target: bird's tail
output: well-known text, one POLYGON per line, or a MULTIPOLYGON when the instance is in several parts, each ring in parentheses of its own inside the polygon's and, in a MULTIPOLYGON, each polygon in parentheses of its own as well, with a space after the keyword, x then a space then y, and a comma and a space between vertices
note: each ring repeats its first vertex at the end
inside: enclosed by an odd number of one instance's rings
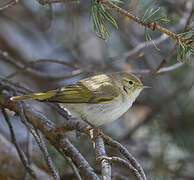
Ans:
POLYGON ((10 100, 15 101, 27 100, 38 99, 42 100, 52 97, 56 95, 56 91, 48 91, 50 92, 40 93, 29 94, 27 95, 15 96, 11 97, 10 100))

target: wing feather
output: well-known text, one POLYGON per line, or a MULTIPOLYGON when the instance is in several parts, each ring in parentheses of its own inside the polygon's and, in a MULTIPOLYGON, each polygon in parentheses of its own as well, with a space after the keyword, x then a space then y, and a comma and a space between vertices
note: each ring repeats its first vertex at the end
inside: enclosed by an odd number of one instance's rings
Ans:
POLYGON ((50 102, 65 103, 106 103, 111 101, 119 96, 119 89, 114 87, 114 85, 108 75, 96 75, 98 76, 94 76, 91 78, 87 78, 82 80, 77 83, 68 86, 57 90, 56 95, 52 97, 46 100, 50 102))

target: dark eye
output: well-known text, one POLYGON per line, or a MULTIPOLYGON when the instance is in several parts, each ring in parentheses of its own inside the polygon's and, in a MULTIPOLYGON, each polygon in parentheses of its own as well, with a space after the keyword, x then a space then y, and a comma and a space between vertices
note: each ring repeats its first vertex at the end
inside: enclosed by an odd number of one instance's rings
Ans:
POLYGON ((131 85, 133 85, 133 81, 131 81, 127 82, 131 85))

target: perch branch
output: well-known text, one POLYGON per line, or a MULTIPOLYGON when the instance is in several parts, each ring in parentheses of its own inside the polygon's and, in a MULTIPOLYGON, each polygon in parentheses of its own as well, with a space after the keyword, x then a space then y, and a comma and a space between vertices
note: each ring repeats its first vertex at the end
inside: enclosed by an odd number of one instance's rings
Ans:
MULTIPOLYGON (((36 111, 27 105, 25 105, 24 108, 24 113, 27 118, 32 125, 36 128, 39 129, 49 142, 60 152, 61 152, 62 156, 67 156, 71 158, 73 162, 78 168, 83 176, 86 178, 93 180, 99 180, 98 176, 95 174, 93 168, 91 168, 87 161, 85 159, 73 145, 74 144, 71 144, 67 138, 63 139, 65 138, 59 140, 59 136, 51 131, 55 127, 53 123, 40 113, 36 111)), ((19 114, 20 109, 17 104, 10 101, 8 96, 4 94, 3 96, 1 93, 0 98, 0 107, 3 108, 7 108, 19 114)))
POLYGON ((100 159, 100 157, 107 157, 104 144, 103 139, 99 136, 98 135, 95 139, 95 145, 94 143, 95 147, 96 159, 97 159, 99 163, 101 168, 101 172, 102 178, 104 180, 111 180, 111 166, 108 160, 104 158, 105 159, 100 159))

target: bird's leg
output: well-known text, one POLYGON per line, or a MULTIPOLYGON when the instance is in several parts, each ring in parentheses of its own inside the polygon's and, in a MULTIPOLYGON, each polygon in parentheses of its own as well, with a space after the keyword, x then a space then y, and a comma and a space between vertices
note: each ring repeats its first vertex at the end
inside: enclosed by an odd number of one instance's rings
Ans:
POLYGON ((88 133, 93 141, 94 139, 94 134, 93 132, 95 129, 99 136, 101 136, 103 139, 110 140, 110 137, 105 135, 102 131, 102 130, 97 127, 90 122, 83 116, 81 116, 82 120, 84 121, 91 126, 92 127, 90 127, 87 129, 88 133))
POLYGON ((91 126, 87 129, 88 134, 91 136, 91 134, 94 134, 90 131, 96 130, 98 133, 100 130, 100 129, 96 127, 94 126, 96 125, 94 125, 90 122, 82 115, 81 116, 82 120, 91 126))

